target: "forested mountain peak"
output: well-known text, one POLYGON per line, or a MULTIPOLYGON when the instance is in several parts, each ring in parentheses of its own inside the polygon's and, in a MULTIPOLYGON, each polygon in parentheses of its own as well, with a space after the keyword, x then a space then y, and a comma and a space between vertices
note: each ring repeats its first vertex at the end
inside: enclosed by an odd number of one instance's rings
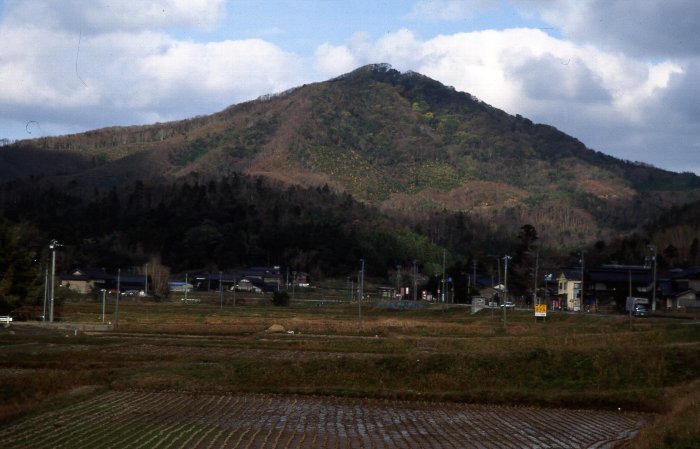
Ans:
POLYGON ((581 142, 547 125, 534 123, 520 115, 513 116, 415 71, 402 73, 385 64, 373 64, 338 77, 233 106, 214 114, 180 121, 143 126, 107 128, 74 135, 24 141, 2 148, 0 177, 6 180, 38 175, 82 192, 139 181, 170 182, 196 173, 201 179, 217 179, 235 174, 261 176, 290 185, 327 186, 338 193, 346 193, 412 223, 438 210, 458 212, 506 227, 531 222, 551 245, 579 243, 632 229, 670 206, 700 198, 700 178, 691 174, 679 174, 620 160, 588 148, 581 142), (42 163, 45 154, 71 163, 42 163))

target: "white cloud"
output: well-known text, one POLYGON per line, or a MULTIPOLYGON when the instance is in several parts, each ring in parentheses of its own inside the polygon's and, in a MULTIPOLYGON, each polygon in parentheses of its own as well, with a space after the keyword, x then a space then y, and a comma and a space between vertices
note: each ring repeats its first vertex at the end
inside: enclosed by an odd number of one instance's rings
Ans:
POLYGON ((164 51, 147 55, 139 61, 138 76, 146 79, 148 84, 155 90, 154 99, 176 98, 184 93, 209 96, 212 102, 220 97, 240 98, 280 91, 294 86, 301 81, 303 66, 299 57, 284 52, 272 44, 256 39, 248 40, 215 42, 203 44, 175 41, 164 51))
MULTIPOLYGON (((118 124, 135 124, 189 117, 199 114, 211 113, 236 103, 293 87, 305 81, 305 69, 299 57, 263 40, 230 40, 202 43, 178 39, 163 31, 122 29, 119 21, 106 31, 85 33, 52 20, 51 2, 30 1, 6 5, 10 10, 0 27, 0 72, 0 126, 14 129, 2 134, 15 138, 21 137, 23 129, 18 130, 17 124, 33 120, 39 123, 43 131, 65 128, 75 131, 118 124), (33 23, 7 19, 20 17, 30 11, 37 14, 33 23)), ((156 4, 174 9, 169 24, 196 23, 215 13, 217 2, 186 2, 178 0, 169 0, 156 4)), ((85 10, 80 12, 94 28, 107 14, 86 2, 85 10)), ((124 12, 135 12, 142 2, 110 2, 124 12)), ((145 21, 154 14, 153 4, 143 8, 131 24, 145 21)), ((67 2, 68 9, 77 11, 79 2, 67 2)))
POLYGON ((316 57, 315 69, 324 74, 340 74, 348 72, 359 65, 358 60, 347 46, 334 46, 328 43, 324 43, 317 48, 315 53, 316 57))

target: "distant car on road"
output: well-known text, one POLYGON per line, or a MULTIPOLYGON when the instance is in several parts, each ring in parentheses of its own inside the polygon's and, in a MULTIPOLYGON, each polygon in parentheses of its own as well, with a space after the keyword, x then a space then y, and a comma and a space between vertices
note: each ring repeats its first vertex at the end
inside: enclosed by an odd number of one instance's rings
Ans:
POLYGON ((500 305, 502 306, 500 307, 511 308, 515 308, 515 304, 511 301, 506 301, 500 305))

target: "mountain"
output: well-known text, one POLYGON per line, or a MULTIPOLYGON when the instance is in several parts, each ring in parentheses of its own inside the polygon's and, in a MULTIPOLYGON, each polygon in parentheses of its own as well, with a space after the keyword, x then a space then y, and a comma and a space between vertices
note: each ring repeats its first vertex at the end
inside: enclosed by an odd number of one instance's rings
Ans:
POLYGON ((520 115, 512 116, 416 72, 401 73, 384 64, 365 66, 343 76, 232 106, 216 114, 174 122, 144 126, 107 128, 74 135, 26 140, 0 148, 0 181, 32 177, 74 192, 91 192, 135 182, 171 182, 195 174, 202 180, 214 180, 237 174, 258 176, 300 187, 328 186, 332 191, 349 194, 406 223, 424 226, 436 212, 457 212, 483 223, 492 232, 516 232, 525 222, 536 227, 543 245, 572 247, 635 229, 669 208, 700 199, 700 178, 690 173, 675 173, 605 155, 548 125, 535 124, 520 115))

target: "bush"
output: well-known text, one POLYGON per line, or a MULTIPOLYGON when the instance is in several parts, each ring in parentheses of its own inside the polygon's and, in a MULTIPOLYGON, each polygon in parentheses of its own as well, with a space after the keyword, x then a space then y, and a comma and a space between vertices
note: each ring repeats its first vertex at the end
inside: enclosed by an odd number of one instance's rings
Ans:
POLYGON ((272 301, 273 305, 278 306, 289 306, 290 302, 290 298, 288 293, 284 291, 281 292, 277 291, 273 293, 272 301))

